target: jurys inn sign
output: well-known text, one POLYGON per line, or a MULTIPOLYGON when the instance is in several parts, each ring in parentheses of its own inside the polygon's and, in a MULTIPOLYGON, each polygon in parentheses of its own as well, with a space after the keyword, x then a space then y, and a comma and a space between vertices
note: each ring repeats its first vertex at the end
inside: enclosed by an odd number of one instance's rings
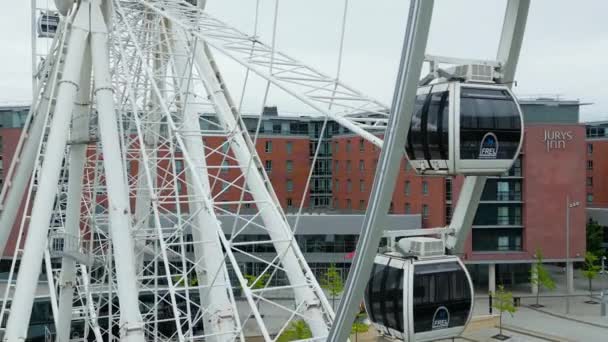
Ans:
POLYGON ((562 149, 562 150, 566 148, 566 144, 573 139, 573 135, 572 131, 550 130, 544 130, 544 142, 546 146, 546 151, 548 152, 552 150, 556 150, 562 149))

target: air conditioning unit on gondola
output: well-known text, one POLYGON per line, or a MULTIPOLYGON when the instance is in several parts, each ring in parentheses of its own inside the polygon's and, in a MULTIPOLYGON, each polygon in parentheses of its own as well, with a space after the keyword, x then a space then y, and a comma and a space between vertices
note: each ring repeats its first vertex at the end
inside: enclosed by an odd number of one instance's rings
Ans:
POLYGON ((420 258, 441 256, 445 254, 445 245, 442 239, 427 237, 408 237, 400 240, 397 244, 397 248, 399 252, 405 255, 412 255, 420 258))
POLYGON ((494 67, 490 65, 480 64, 467 64, 465 65, 459 65, 455 67, 445 70, 449 73, 452 74, 454 78, 465 80, 467 82, 477 82, 488 83, 493 84, 498 75, 496 72, 494 67))

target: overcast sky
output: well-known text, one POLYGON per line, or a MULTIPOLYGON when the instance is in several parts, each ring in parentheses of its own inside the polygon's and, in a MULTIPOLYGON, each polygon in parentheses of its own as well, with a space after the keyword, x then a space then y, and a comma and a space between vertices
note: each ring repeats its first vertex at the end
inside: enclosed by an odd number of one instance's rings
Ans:
MULTIPOLYGON (((581 120, 608 120, 608 11, 608 0, 532 0, 526 33, 516 76, 518 84, 514 91, 519 95, 556 94, 566 99, 579 99, 583 102, 592 104, 582 108, 581 120)), ((391 101, 409 1, 399 0, 350 0, 341 77, 346 83, 386 103, 391 101)), ((495 57, 506 0, 436 0, 427 53, 459 57, 490 59, 495 57)), ((341 21, 344 0, 279 0, 277 48, 286 53, 329 74, 335 74, 341 21)), ((2 1, 0 5, 0 37, 4 47, 0 51, 0 102, 28 102, 31 95, 30 75, 31 69, 30 48, 29 0, 2 1)), ((256 0, 208 0, 208 11, 214 15, 248 33, 252 33, 256 0)), ((227 59, 218 57, 231 91, 238 98, 244 72, 242 68, 227 59)), ((274 0, 261 0, 259 31, 262 41, 270 42, 274 4, 274 0)), ((283 111, 306 112, 310 109, 277 89, 270 92, 269 104, 277 104, 283 111)), ((245 111, 254 112, 259 110, 264 82, 254 79, 249 83, 245 99, 245 111)))

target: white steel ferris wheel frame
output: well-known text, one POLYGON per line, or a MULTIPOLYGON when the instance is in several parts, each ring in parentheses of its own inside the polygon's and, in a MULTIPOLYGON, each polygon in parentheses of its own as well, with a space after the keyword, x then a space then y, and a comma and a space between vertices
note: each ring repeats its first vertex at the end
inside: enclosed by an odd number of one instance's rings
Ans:
MULTIPOLYGON (((251 318, 266 341, 275 339, 258 307, 263 302, 285 312, 288 319, 279 325, 277 336, 294 320, 303 319, 311 329, 315 340, 325 340, 334 317, 330 306, 297 245, 242 120, 226 88, 208 46, 235 61, 327 117, 378 146, 384 142, 377 135, 389 125, 389 108, 385 105, 239 31, 205 13, 201 2, 198 9, 180 0, 84 0, 62 22, 42 72, 36 96, 40 99, 33 105, 7 183, 0 197, 4 209, 0 218, 0 251, 4 249, 23 194, 28 193, 26 204, 34 197, 30 216, 24 215, 20 227, 22 233, 29 226, 24 247, 18 241, 15 260, 22 259, 16 285, 7 286, 0 319, 8 315, 5 338, 9 340, 25 338, 35 292, 40 262, 44 257, 59 340, 68 340, 71 322, 79 318, 98 341, 116 339, 115 326, 121 340, 168 339, 244 340, 244 329, 251 318), (176 335, 163 337, 160 325, 168 323, 158 312, 161 305, 169 306, 176 335), (244 259, 265 265, 262 273, 252 282, 245 277, 244 259), (202 130, 200 114, 205 110, 215 113, 217 131, 202 130), (47 233, 51 242, 62 241, 54 256, 61 256, 61 270, 52 270, 47 233), (293 309, 281 303, 268 294, 288 291, 295 299, 293 309), (257 286, 265 274, 271 279, 283 273, 288 283, 257 286), (246 316, 238 306, 232 291, 240 287, 246 300, 246 316), (269 238, 251 242, 237 239, 249 231, 269 238), (48 222, 59 213, 65 217, 61 225, 47 229, 48 222), (231 189, 240 192, 239 200, 222 200, 222 195, 231 189), (214 136, 223 140, 219 147, 210 147, 202 138, 214 136), (261 256, 253 252, 259 246, 272 246, 270 256, 261 256), (244 205, 257 208, 252 216, 241 215, 244 205), (82 305, 84 317, 74 317, 73 305, 82 305), (222 217, 232 217, 232 229, 222 224, 222 217), (221 175, 225 169, 239 175, 229 179, 221 175), (152 303, 137 300, 143 294, 153 297, 152 303), (9 310, 6 303, 11 289, 15 290, 9 310), (223 163, 208 163, 215 156, 220 156, 223 163), (195 327, 202 322, 205 330, 201 335, 195 327), (133 164, 139 169, 136 176, 129 173, 133 164), (115 305, 113 297, 118 295, 120 305, 115 305), (91 89, 91 67, 95 72, 91 89)), ((510 45, 517 38, 504 32, 498 60, 506 60, 505 76, 512 80, 519 49, 510 45)), ((357 293, 341 307, 339 322, 348 321, 357 293)), ((475 199, 470 206, 455 209, 464 224, 476 207, 475 199)), ((485 178, 470 178, 473 193, 480 193, 485 178)), ((510 0, 508 8, 517 7, 520 1, 510 0)))

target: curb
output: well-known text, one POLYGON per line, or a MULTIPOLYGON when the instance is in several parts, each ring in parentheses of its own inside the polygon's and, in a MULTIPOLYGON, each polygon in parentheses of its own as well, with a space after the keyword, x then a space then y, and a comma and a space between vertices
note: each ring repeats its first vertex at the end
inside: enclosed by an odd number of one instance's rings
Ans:
POLYGON ((542 313, 555 317, 579 323, 588 325, 605 329, 608 329, 608 326, 606 325, 586 321, 555 313, 545 310, 539 308, 535 308, 528 305, 527 304, 526 308, 542 313))
POLYGON ((576 341, 566 339, 559 337, 554 336, 522 328, 503 324, 502 329, 505 330, 524 335, 548 341, 555 342, 574 342, 576 341))

